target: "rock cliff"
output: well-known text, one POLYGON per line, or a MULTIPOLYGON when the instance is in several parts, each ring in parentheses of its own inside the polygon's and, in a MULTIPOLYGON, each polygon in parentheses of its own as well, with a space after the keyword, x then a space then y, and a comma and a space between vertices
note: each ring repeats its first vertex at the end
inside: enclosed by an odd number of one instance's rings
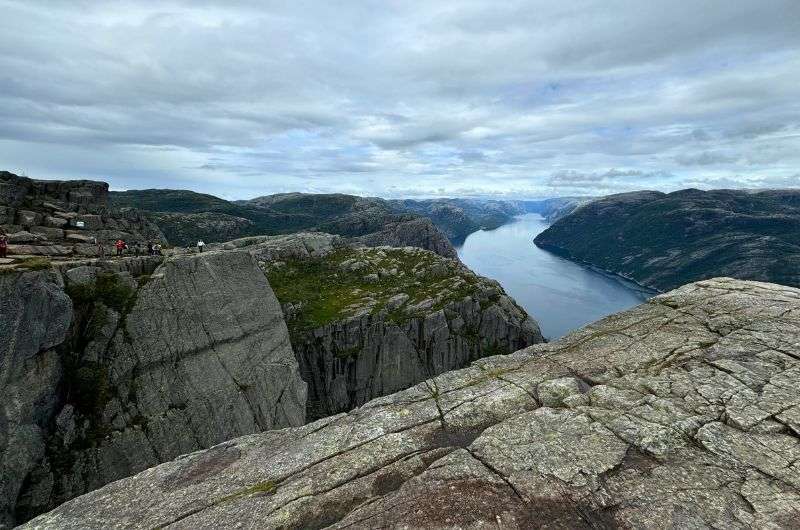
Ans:
POLYGON ((111 262, 59 263, 57 269, 0 273, 0 332, 5 339, 0 344, 0 461, 3 479, 0 494, 0 528, 8 527, 75 496, 184 453, 212 446, 235 436, 304 423, 306 384, 301 380, 279 303, 253 258, 245 252, 217 252, 166 259, 134 258, 111 262))
POLYGON ((800 190, 718 190, 706 191, 687 189, 666 194, 652 191, 635 192, 609 196, 581 205, 570 214, 560 219, 535 238, 535 243, 543 248, 627 277, 649 287, 661 290, 668 290, 688 282, 719 276, 727 276, 748 280, 766 281, 800 287, 800 249, 797 245, 797 235, 800 231, 800 190))
POLYGON ((97 256, 96 240, 111 248, 111 244, 118 239, 129 241, 164 241, 164 236, 157 227, 135 209, 115 210, 108 207, 108 183, 82 180, 74 181, 41 181, 19 176, 0 170, 0 231, 9 236, 9 253, 19 255, 62 255, 97 256))
POLYGON ((249 250, 266 272, 286 315, 293 347, 304 379, 309 385, 307 415, 311 420, 351 409, 373 398, 403 389, 439 373, 463 367, 480 357, 513 351, 543 341, 538 325, 495 282, 476 275, 459 262, 415 247, 395 248, 358 248, 336 236, 315 233, 247 239, 228 243, 222 246, 249 250))
POLYGON ((606 318, 553 343, 537 345, 510 355, 481 359, 466 369, 443 374, 405 391, 371 401, 359 409, 307 425, 239 438, 161 465, 71 501, 30 522, 25 528, 91 529, 96 528, 377 528, 440 527, 487 528, 796 528, 800 515, 800 370, 800 289, 722 278, 690 284, 629 311, 606 318))

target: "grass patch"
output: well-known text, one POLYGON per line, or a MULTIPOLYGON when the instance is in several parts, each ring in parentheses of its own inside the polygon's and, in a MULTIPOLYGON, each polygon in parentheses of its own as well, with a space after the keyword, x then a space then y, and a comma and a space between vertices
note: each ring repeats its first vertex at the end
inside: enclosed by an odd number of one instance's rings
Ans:
POLYGON ((50 259, 43 257, 38 256, 34 257, 24 258, 18 260, 13 263, 18 268, 23 268, 34 271, 41 270, 46 270, 51 268, 52 264, 50 259))
POLYGON ((283 266, 272 266, 266 274, 279 301, 283 304, 291 303, 300 308, 288 324, 292 331, 310 330, 351 316, 356 309, 369 307, 369 313, 374 314, 386 309, 386 304, 391 297, 401 293, 407 294, 410 298, 403 307, 387 311, 387 320, 397 323, 403 323, 416 316, 440 309, 450 303, 475 293, 479 280, 475 275, 430 252, 412 252, 400 249, 340 249, 322 258, 287 260, 283 266), (435 301, 431 307, 416 312, 406 309, 427 299, 435 301), (358 270, 351 270, 350 266, 357 262, 362 264, 358 270), (377 275, 377 279, 367 280, 367 275, 377 275))

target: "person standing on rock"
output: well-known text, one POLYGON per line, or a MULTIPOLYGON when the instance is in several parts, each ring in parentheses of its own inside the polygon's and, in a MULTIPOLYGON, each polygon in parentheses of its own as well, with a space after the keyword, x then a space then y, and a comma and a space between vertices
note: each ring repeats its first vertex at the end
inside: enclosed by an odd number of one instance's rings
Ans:
POLYGON ((94 239, 95 246, 96 245, 98 257, 103 258, 105 257, 105 249, 101 240, 96 237, 94 239))
POLYGON ((0 234, 0 258, 5 258, 7 257, 8 245, 8 239, 6 235, 4 234, 0 234))
POLYGON ((203 252, 205 244, 203 240, 199 240, 197 243, 198 252, 201 253, 203 252))
POLYGON ((115 254, 119 257, 122 257, 125 246, 126 246, 124 241, 120 239, 118 239, 115 245, 115 246, 117 250, 117 254, 115 254))
POLYGON ((147 251, 148 255, 153 255, 154 251, 153 243, 150 241, 148 241, 147 246, 147 251))

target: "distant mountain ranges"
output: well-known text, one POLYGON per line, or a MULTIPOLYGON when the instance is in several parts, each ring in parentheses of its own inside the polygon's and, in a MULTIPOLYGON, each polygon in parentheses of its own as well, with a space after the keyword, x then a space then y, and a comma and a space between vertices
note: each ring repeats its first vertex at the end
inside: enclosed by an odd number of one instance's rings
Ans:
MULTIPOLYGON (((410 223, 425 234, 433 246, 446 247, 426 225, 429 219, 452 244, 460 244, 471 233, 480 229, 494 229, 510 221, 514 216, 524 213, 539 213, 551 220, 570 211, 588 199, 572 197, 526 201, 469 199, 411 199, 389 200, 340 194, 314 194, 292 193, 263 196, 248 200, 228 201, 211 195, 185 190, 150 189, 110 193, 110 204, 117 209, 132 208, 146 211, 173 245, 191 246, 199 239, 214 242, 255 235, 285 234, 305 230, 315 230, 353 238, 384 238, 386 227, 390 227, 396 244, 403 243, 403 237, 396 234, 410 223)), ((406 241, 410 246, 422 246, 413 241, 406 241)))

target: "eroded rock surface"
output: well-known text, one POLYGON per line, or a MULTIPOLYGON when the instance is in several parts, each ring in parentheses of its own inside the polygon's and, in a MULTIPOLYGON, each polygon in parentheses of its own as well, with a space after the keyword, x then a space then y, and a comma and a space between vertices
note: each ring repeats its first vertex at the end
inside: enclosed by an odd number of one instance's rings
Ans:
POLYGON ((685 286, 631 310, 599 321, 555 342, 476 362, 469 368, 444 374, 405 391, 371 401, 359 409, 300 427, 242 437, 142 472, 67 503, 29 523, 25 528, 320 528, 432 527, 501 528, 796 528, 800 517, 800 347, 800 290, 762 283, 715 279, 685 286))
POLYGON ((134 209, 110 209, 108 202, 108 183, 84 180, 68 181, 51 181, 35 180, 0 170, 0 232, 8 235, 10 245, 8 251, 10 255, 71 256, 98 256, 98 243, 106 247, 106 251, 110 256, 113 242, 122 238, 130 243, 151 241, 164 242, 164 237, 159 228, 134 209))
POLYGON ((110 262, 59 263, 56 270, 0 274, 0 294, 4 303, 0 316, 0 329, 6 339, 0 349, 0 405, 0 461, 3 473, 0 528, 8 527, 85 492, 183 454, 211 446, 237 436, 274 428, 304 424, 306 386, 300 377, 279 303, 255 260, 246 252, 232 251, 169 258, 159 265, 157 258, 135 258, 110 262))
POLYGON ((544 340, 536 322, 508 296, 497 282, 478 276, 460 262, 414 247, 394 248, 388 247, 366 248, 345 245, 342 239, 325 234, 299 234, 231 242, 225 246, 241 245, 255 256, 265 271, 284 309, 294 350, 304 380, 309 384, 307 418, 314 419, 350 410, 376 397, 392 393, 444 372, 464 367, 478 358, 515 351, 544 340))

